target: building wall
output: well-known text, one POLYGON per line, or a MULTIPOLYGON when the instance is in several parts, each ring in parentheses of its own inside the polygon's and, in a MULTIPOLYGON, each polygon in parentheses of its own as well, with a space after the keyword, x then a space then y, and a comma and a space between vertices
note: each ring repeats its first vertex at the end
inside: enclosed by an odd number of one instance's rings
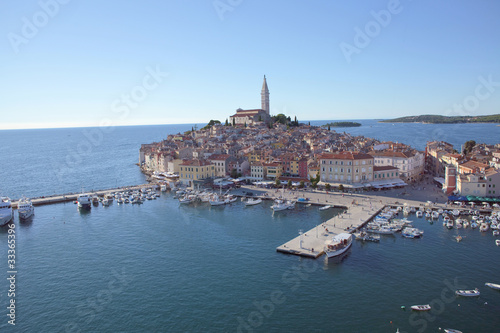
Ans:
POLYGON ((366 182, 373 180, 373 158, 369 159, 357 159, 353 160, 333 159, 320 159, 320 178, 322 182, 339 183, 344 183, 348 184, 366 182))

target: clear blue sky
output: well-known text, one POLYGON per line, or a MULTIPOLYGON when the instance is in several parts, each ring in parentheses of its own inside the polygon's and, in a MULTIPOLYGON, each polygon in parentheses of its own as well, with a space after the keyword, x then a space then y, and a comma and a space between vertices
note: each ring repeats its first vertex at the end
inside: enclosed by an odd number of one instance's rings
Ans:
POLYGON ((0 129, 97 125, 104 120, 116 125, 207 122, 211 119, 224 120, 238 108, 260 108, 260 92, 264 73, 268 78, 272 114, 283 113, 302 120, 385 118, 417 114, 472 115, 500 113, 500 76, 500 1, 496 0, 418 0, 401 0, 397 6, 394 1, 198 0, 129 1, 59 0, 68 3, 53 7, 57 0, 5 0, 0 3, 1 58, 0 101, 0 129), (372 12, 391 12, 391 18, 377 24, 372 12), (166 73, 157 83, 148 76, 148 68, 166 73), (129 104, 124 104, 122 97, 133 92, 137 95, 129 104), (358 50, 346 58, 344 46, 348 44, 358 50), (369 32, 368 42, 357 35, 358 29, 369 32), (453 105, 468 103, 467 110, 453 110, 453 105), (486 88, 478 77, 494 82, 486 88), (41 3, 48 3, 44 12, 41 3))

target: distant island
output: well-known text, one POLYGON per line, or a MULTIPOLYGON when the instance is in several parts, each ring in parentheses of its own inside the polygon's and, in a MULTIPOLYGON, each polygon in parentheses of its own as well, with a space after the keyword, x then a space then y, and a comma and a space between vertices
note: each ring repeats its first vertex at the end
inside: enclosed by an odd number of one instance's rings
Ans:
POLYGON ((332 122, 334 123, 329 123, 321 126, 325 127, 358 127, 362 125, 361 123, 353 122, 332 122))
POLYGON ((496 115, 476 116, 452 116, 430 115, 411 116, 403 117, 387 120, 382 120, 378 122, 391 123, 416 123, 439 124, 446 124, 469 123, 500 123, 500 114, 494 114, 496 115))

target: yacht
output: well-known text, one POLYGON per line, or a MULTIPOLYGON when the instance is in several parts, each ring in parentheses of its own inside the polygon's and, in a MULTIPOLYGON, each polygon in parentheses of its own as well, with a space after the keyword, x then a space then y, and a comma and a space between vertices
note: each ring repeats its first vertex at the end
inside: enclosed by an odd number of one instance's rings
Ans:
POLYGON ((34 208, 32 203, 30 199, 23 197, 18 202, 18 211, 19 219, 27 219, 34 215, 34 208))
POLYGON ((0 204, 0 226, 3 226, 7 224, 12 221, 13 217, 13 212, 11 202, 9 198, 5 197, 1 197, 0 204))
POLYGON ((272 210, 275 211, 280 211, 288 209, 294 209, 295 205, 295 203, 294 202, 277 199, 271 207, 272 210))
POLYGON ((246 202, 245 200, 245 206, 250 206, 260 204, 262 201, 262 199, 258 198, 257 199, 253 199, 249 198, 246 202))
POLYGON ((91 208, 91 198, 89 194, 85 194, 83 193, 79 195, 77 200, 78 206, 78 208, 90 210, 91 208))
POLYGON ((340 255, 344 253, 351 247, 352 243, 352 234, 346 233, 342 233, 337 235, 336 235, 330 240, 325 242, 325 252, 329 258, 335 257, 340 255))

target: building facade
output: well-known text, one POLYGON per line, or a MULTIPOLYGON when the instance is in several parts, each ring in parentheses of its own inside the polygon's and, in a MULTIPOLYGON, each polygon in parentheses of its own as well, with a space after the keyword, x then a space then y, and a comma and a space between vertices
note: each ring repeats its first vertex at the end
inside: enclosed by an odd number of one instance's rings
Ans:
POLYGON ((347 184, 360 183, 364 183, 373 180, 373 174, 374 158, 368 154, 357 152, 338 152, 340 153, 328 154, 322 154, 319 159, 320 163, 320 180, 326 183, 343 183, 347 184))

